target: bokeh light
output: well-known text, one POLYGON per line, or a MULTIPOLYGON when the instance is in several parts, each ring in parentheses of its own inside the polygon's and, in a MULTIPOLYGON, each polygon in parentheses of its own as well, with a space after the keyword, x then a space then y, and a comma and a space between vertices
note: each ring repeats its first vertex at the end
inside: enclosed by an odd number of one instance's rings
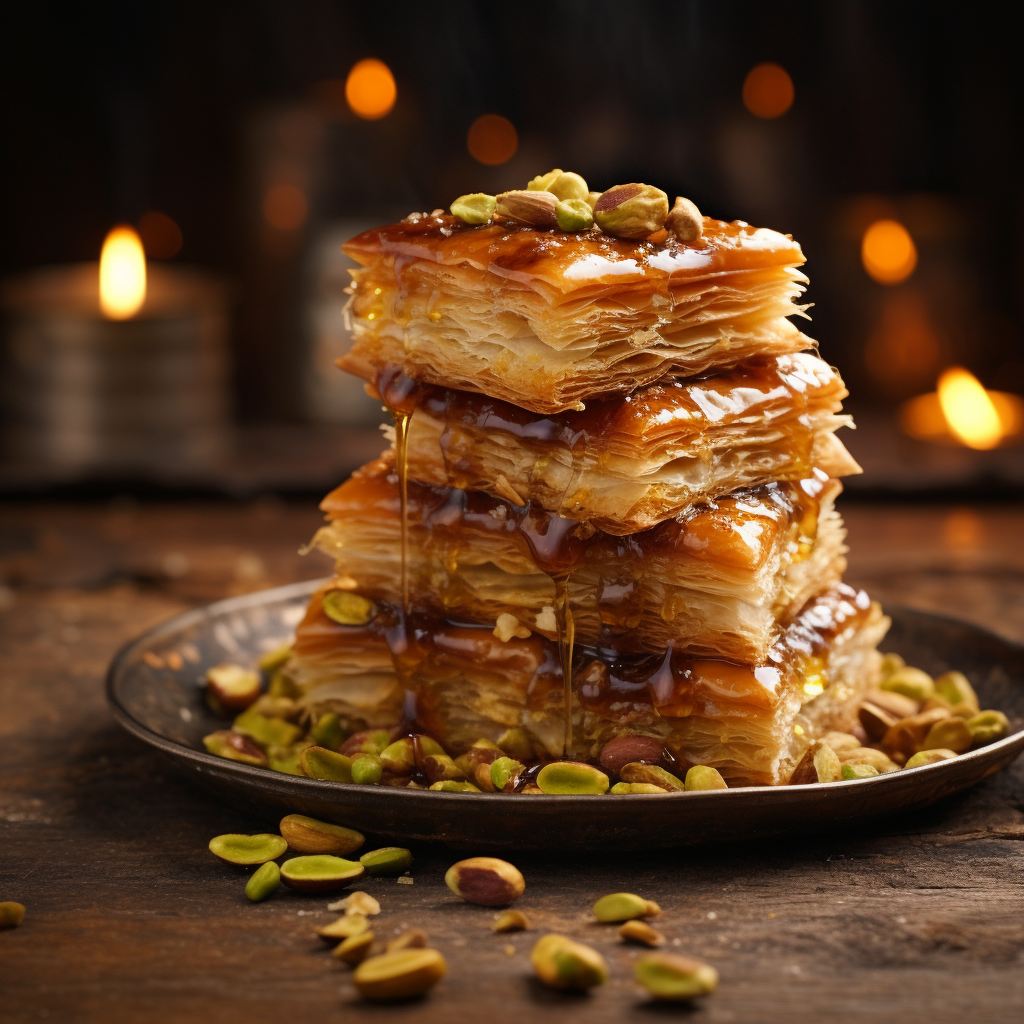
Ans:
POLYGON ((1003 434, 1002 426, 996 406, 977 378, 963 367, 950 367, 941 373, 937 387, 939 403, 950 430, 963 444, 974 449, 985 450, 996 447, 1001 441, 1003 434))
POLYGON ((345 96, 349 107, 358 117, 368 120, 375 120, 385 117, 394 107, 397 96, 397 87, 392 73, 386 64, 379 60, 369 58, 357 62, 349 72, 345 85, 345 96))
POLYGON ((138 225, 138 232, 146 253, 151 257, 159 259, 168 259, 178 254, 183 244, 182 232, 176 222, 168 215, 159 211, 152 210, 146 212, 141 218, 138 225))
POLYGON ((282 231, 292 231, 303 225, 308 213, 308 201, 304 192, 294 185, 287 183, 279 183, 268 188, 263 197, 262 204, 263 216, 270 226, 282 231))
POLYGON ((742 94, 744 104, 751 113, 760 118, 769 119, 778 118, 787 112, 793 103, 795 93, 792 79, 785 69, 773 62, 766 62, 757 65, 749 71, 744 82, 742 94))
POLYGON ((101 309, 107 318, 119 320, 127 319, 135 315, 144 303, 146 292, 146 270, 144 250, 138 234, 129 226, 117 226, 109 232, 102 247, 99 270, 99 296, 101 309))
POLYGON ((472 157, 482 164, 494 166, 507 162, 516 152, 518 145, 518 137, 515 128, 507 118, 496 114, 485 114, 475 120, 470 127, 467 136, 467 147, 472 157))
POLYGON ((868 227, 863 236, 861 248, 862 263, 869 276, 878 283, 894 285, 906 280, 913 272, 917 263, 917 250, 907 229, 899 221, 884 219, 875 222, 868 227))

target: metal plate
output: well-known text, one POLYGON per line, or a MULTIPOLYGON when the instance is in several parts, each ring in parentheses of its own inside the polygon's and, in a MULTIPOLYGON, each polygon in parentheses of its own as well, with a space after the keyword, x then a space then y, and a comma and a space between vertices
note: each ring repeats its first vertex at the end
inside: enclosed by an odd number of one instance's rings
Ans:
POLYGON ((938 764, 863 780, 811 786, 760 787, 666 795, 513 797, 417 791, 310 780, 236 763, 205 753, 200 738, 224 724, 207 710, 202 691, 205 668, 225 660, 253 664, 257 656, 289 639, 319 581, 310 581, 222 601, 174 618, 126 645, 113 660, 107 679, 108 698, 118 723, 167 755, 196 780, 234 802, 248 802, 266 810, 303 813, 396 840, 437 842, 478 850, 630 850, 736 840, 845 826, 922 807, 973 785, 1011 763, 1024 748, 1024 647, 960 621, 908 609, 888 609, 894 623, 884 646, 933 674, 955 667, 966 673, 978 691, 982 706, 1001 709, 1010 717, 1012 733, 998 742, 938 764), (167 656, 175 652, 183 661, 180 670, 167 666, 167 656))

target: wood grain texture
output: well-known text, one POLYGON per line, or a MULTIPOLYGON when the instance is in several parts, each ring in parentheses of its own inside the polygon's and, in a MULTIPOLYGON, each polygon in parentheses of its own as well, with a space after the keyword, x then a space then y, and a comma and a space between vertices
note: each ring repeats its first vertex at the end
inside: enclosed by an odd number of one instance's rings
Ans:
MULTIPOLYGON (((0 514, 0 609, 5 666, 0 682, 0 898, 22 901, 29 910, 21 928, 0 933, 0 1022, 84 1022, 445 1021, 530 1022, 650 1021, 673 1015, 700 1022, 935 1022, 971 1020, 1020 1024, 1024 1010, 1024 763, 935 808, 870 832, 616 857, 517 856, 528 887, 519 905, 535 923, 529 933, 493 936, 491 911, 461 903, 444 888, 443 872, 455 857, 442 849, 417 849, 413 885, 368 879, 362 887, 380 899, 384 911, 373 925, 384 936, 407 925, 422 927, 448 959, 449 975, 426 1001, 378 1008, 357 1001, 344 969, 332 960, 312 928, 330 919, 327 899, 281 891, 263 905, 251 906, 242 894, 246 876, 216 861, 205 847, 215 833, 272 830, 277 824, 215 802, 173 774, 168 763, 114 727, 103 703, 101 679, 112 650, 135 633, 196 603, 324 573, 324 562, 296 553, 320 520, 316 510, 265 501, 244 507, 229 505, 12 506, 0 514), (680 951, 706 957, 722 974, 719 992, 688 1010, 651 1007, 630 982, 634 951, 618 944, 614 929, 589 923, 589 907, 599 895, 625 889, 656 899, 666 911, 657 924, 680 951), (529 949, 544 930, 560 930, 593 944, 609 958, 613 979, 591 996, 565 996, 542 989, 531 980, 529 949)), ((955 614, 1024 640, 1024 510, 1018 506, 966 509, 848 505, 852 563, 848 577, 882 599, 955 614)))

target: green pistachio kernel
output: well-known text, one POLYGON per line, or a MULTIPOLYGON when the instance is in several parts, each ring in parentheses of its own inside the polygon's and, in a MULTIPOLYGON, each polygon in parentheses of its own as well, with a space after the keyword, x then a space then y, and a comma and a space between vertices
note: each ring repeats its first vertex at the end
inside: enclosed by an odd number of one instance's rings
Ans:
POLYGON ((400 875, 409 870, 413 862, 412 854, 408 849, 395 847, 386 847, 364 853, 359 859, 368 874, 372 876, 400 875))
POLYGON ((260 866, 249 879, 245 887, 245 894, 251 902, 258 902, 265 900, 279 887, 281 875, 278 865, 274 861, 269 861, 260 866))
POLYGON ((847 763, 842 765, 841 772, 841 776, 842 780, 853 780, 874 777, 880 774, 877 768, 871 765, 855 763, 847 763))
POLYGON ((268 685, 267 693, 272 696, 279 697, 287 697, 293 699, 297 698, 300 694, 298 687, 289 675, 285 671, 277 670, 271 676, 268 685))
POLYGON ((203 737, 203 743, 205 748, 210 754, 246 764, 257 766, 265 766, 267 762, 267 756, 259 746, 249 737, 230 730, 220 730, 203 737))
POLYGON ((986 744, 995 740, 1006 734, 1009 728, 1009 720, 1003 712, 995 710, 985 710, 969 718, 966 723, 971 734, 973 744, 977 745, 986 744))
POLYGON ((684 791, 685 783, 673 774, 658 766, 645 764, 640 762, 632 762, 623 766, 619 774, 623 781, 633 783, 645 783, 655 785, 667 791, 684 791))
POLYGON ((562 172, 551 182, 546 190, 552 193, 560 201, 580 200, 585 201, 589 193, 588 186, 584 178, 575 172, 562 172))
POLYGON ((931 676, 919 669, 909 666, 904 666, 895 670, 881 681, 880 688, 886 691, 895 692, 922 703, 935 695, 935 686, 931 676))
POLYGON ((488 223, 494 214, 496 206, 496 196, 480 193, 462 195, 450 205, 451 213, 465 223, 472 225, 479 225, 488 223))
POLYGON ((469 782, 452 779, 445 779, 432 783, 428 788, 433 791, 452 792, 473 792, 478 793, 482 792, 478 787, 469 782))
POLYGON ((505 756, 494 760, 490 766, 490 779, 496 790, 500 792, 522 772, 525 766, 519 761, 513 758, 505 756))
POLYGON ((648 783, 632 783, 620 782, 613 785, 609 791, 611 795, 645 794, 658 795, 664 795, 670 791, 659 786, 648 783))
POLYGON ((380 782, 382 775, 382 763, 380 758, 374 755, 364 754, 354 760, 351 765, 351 775, 353 783, 375 785, 380 782))
POLYGON ((937 722, 931 727, 921 745, 922 749, 950 749, 959 753, 967 751, 971 746, 973 741, 972 732, 967 721, 958 717, 952 717, 937 722))
POLYGON ((379 755, 382 765, 387 771, 399 775, 409 775, 415 766, 415 752, 412 737, 402 737, 385 747, 379 755))
POLYGON ((535 945, 531 954, 531 961, 538 978, 547 986, 558 989, 582 991, 604 983, 609 975, 606 960, 592 947, 577 942, 563 935, 554 933, 543 936, 535 945))
POLYGON ((905 661, 899 654, 893 653, 887 653, 882 655, 880 670, 883 677, 890 675, 897 670, 905 666, 905 661))
POLYGON ((279 835, 269 834, 246 835, 242 834, 226 834, 212 838, 208 845, 209 850, 223 862, 240 866, 250 866, 263 864, 276 859, 286 852, 288 845, 287 841, 279 835))
POLYGON ((593 212, 583 199, 572 199, 558 202, 556 206, 556 220, 560 231, 573 232, 588 230, 593 226, 593 212))
POLYGON ((909 769, 933 764, 937 762, 957 757, 956 751, 945 749, 930 749, 928 750, 923 750, 912 755, 905 763, 904 768, 909 769))
POLYGON ((327 617, 338 624, 350 626, 364 625, 370 621, 376 613, 376 607, 371 601, 353 592, 339 589, 326 592, 323 596, 322 603, 323 610, 327 617))
POLYGON ((719 790, 728 789, 728 785, 720 773, 712 767, 703 765, 695 765, 687 771, 684 784, 686 791, 709 790, 719 790))
POLYGON ((536 778, 536 785, 546 794, 564 794, 596 795, 605 793, 609 790, 610 781, 607 775, 592 765, 580 762, 560 761, 547 764, 541 769, 536 778))
POLYGON ((316 745, 337 751, 345 738, 345 732, 338 715, 333 712, 328 712, 319 717, 310 732, 310 737, 316 745))
POLYGON ((268 765, 271 769, 283 773, 298 776, 304 776, 301 766, 301 754, 311 744, 307 741, 300 741, 299 743, 286 746, 282 745, 272 745, 267 748, 268 765))
POLYGON ((634 973, 635 980, 646 989, 658 1001, 681 1002, 712 993, 718 985, 718 973, 713 967, 700 961, 674 954, 658 952, 644 955, 636 963, 634 973))
POLYGON ((465 780, 465 774, 455 763, 451 757, 444 753, 428 755, 422 758, 420 766, 423 773, 433 782, 452 780, 465 780))
POLYGON ((631 893, 614 893, 601 898, 593 905, 593 912, 598 921, 605 923, 619 922, 648 916, 651 910, 649 902, 643 898, 631 893))
POLYGON ((355 862, 331 855, 313 855, 290 858, 281 867, 281 878, 285 885, 300 891, 319 892, 330 891, 343 887, 365 874, 365 869, 359 862, 355 862))
POLYGON ((966 705, 973 708, 976 713, 980 707, 976 692, 967 678, 961 671, 948 671, 936 677, 934 683, 936 695, 944 700, 952 707, 966 705))
POLYGON ((309 778, 350 783, 352 779, 351 769, 352 761, 350 757, 328 750, 323 747, 314 746, 306 748, 301 755, 300 764, 303 771, 309 778))
POLYGON ((286 663, 291 654, 293 642, 287 641, 261 655, 258 662, 260 670, 269 677, 271 676, 286 663))
POLYGON ((249 736, 262 746, 277 745, 288 745, 296 741, 302 734, 302 728, 281 718, 270 718, 252 709, 247 709, 235 718, 233 725, 234 730, 249 736))
POLYGON ((551 191, 550 187, 564 172, 557 168, 544 174, 535 177, 527 184, 527 190, 532 191, 551 191))

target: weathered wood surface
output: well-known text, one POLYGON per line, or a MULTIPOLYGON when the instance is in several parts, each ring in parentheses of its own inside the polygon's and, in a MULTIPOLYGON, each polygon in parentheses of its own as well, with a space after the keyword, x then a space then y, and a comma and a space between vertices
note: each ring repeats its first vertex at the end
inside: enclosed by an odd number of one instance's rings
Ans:
MULTIPOLYGON (((205 845, 218 832, 271 830, 276 822, 241 814, 181 782, 164 761, 115 727, 103 703, 101 679, 112 650, 137 632, 196 603, 323 573, 323 563, 295 552, 319 522, 316 510, 264 501, 250 506, 12 506, 0 514, 0 592, 4 661, 0 687, 0 898, 23 901, 29 912, 20 929, 0 933, 0 1022, 239 1022, 401 1020, 432 1022, 648 1021, 675 1014, 693 1021, 782 1024, 828 1020, 909 1024, 969 1020, 1020 1023, 1024 1012, 1024 762, 944 805, 871 832, 624 857, 517 857, 529 885, 520 905, 541 929, 560 929, 596 945, 611 961, 613 980, 590 997, 568 997, 540 989, 531 979, 527 954, 539 932, 493 937, 490 911, 461 904, 444 887, 442 873, 453 858, 443 850, 418 850, 412 886, 385 879, 364 884, 383 904, 379 931, 421 926, 448 958, 449 975, 425 1002, 382 1008, 363 1005, 311 929, 328 918, 327 899, 283 893, 256 907, 243 897, 244 877, 213 860, 205 845), (721 972, 720 992, 689 1010, 651 1008, 630 983, 632 951, 616 944, 614 931, 586 923, 594 898, 623 888, 656 898, 666 911, 659 925, 682 951, 707 957, 721 972)), ((968 510, 850 505, 851 579, 885 601, 942 610, 1024 641, 1024 508, 1007 506, 968 510)))

